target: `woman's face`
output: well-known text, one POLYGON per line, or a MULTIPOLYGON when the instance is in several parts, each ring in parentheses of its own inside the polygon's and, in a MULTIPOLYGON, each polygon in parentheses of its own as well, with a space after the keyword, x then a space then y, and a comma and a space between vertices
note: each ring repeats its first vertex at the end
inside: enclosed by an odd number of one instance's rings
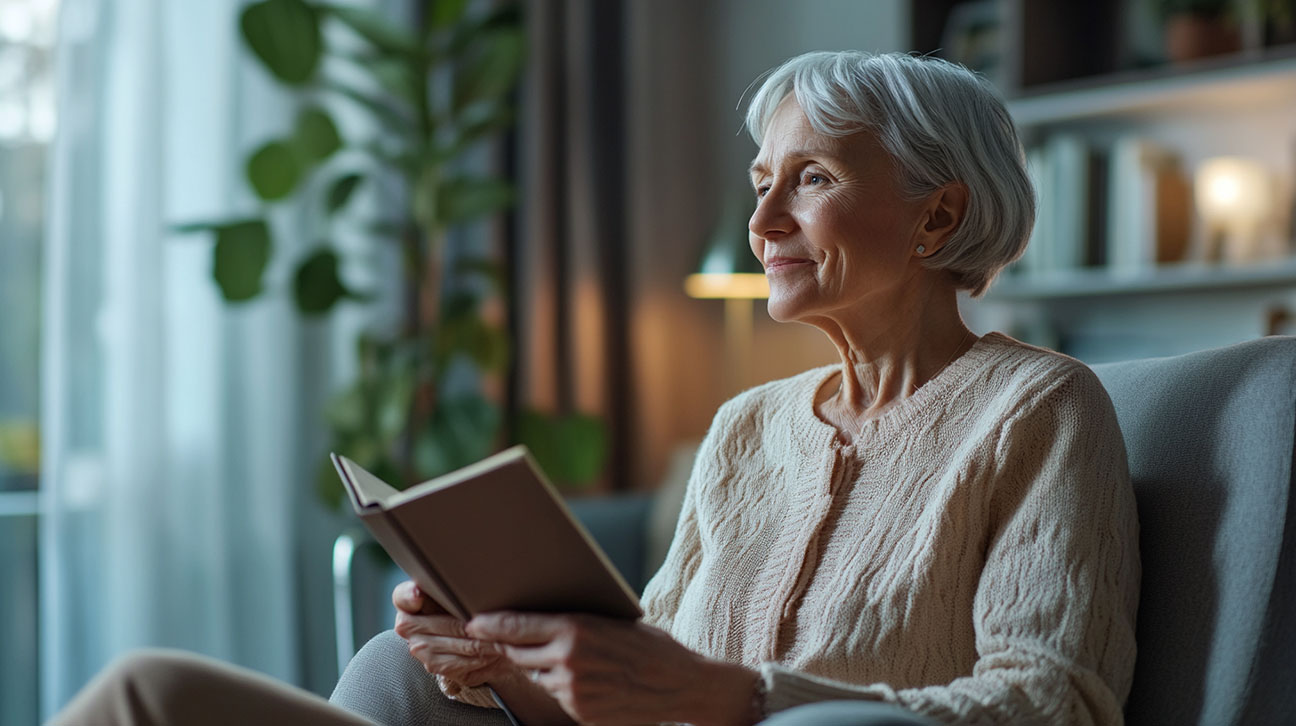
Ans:
POLYGON ((795 99, 790 97, 777 109, 750 173, 758 204, 749 224, 751 250, 764 265, 770 288, 769 313, 775 320, 811 322, 820 317, 838 318, 834 313, 888 310, 902 296, 909 277, 921 271, 914 253, 923 216, 922 203, 906 201, 900 194, 894 164, 871 131, 844 137, 829 137, 814 131, 795 99))

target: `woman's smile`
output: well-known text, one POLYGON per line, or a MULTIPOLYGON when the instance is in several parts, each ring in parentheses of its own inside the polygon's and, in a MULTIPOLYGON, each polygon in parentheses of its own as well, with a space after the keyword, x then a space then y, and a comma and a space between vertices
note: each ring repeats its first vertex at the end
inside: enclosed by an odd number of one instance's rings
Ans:
POLYGON ((764 262, 765 271, 767 276, 786 273, 816 265, 812 259, 800 257, 780 256, 768 257, 764 262))

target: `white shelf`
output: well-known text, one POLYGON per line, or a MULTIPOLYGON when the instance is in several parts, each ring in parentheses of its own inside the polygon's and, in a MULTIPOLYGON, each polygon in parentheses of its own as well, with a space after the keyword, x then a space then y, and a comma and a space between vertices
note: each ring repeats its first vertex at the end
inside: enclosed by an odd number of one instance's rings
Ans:
POLYGON ((1200 61, 1189 66, 1137 71, 1052 85, 1008 102, 1008 109, 1019 126, 1035 126, 1151 112, 1163 112, 1183 109, 1224 108, 1239 109, 1286 103, 1296 100, 1296 58, 1289 49, 1285 49, 1270 57, 1241 56, 1200 61))
POLYGON ((1253 290, 1290 287, 1296 290, 1296 257, 1282 260, 1244 266, 1211 265, 1198 263, 1168 265, 1137 272, 1121 273, 1103 269, 1082 269, 1033 274, 1029 277, 1006 275, 1000 279, 986 296, 987 301, 1040 301, 1095 297, 1129 296, 1238 290, 1253 290))

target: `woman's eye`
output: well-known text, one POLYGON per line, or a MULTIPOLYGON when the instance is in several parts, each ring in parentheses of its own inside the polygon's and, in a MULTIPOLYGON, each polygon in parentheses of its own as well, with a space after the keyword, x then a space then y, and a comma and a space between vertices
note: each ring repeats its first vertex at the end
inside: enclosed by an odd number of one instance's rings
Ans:
POLYGON ((813 173, 807 173, 804 177, 804 183, 812 185, 815 185, 823 183, 827 181, 826 177, 813 173))
POLYGON ((760 185, 755 188, 756 198, 762 198, 769 191, 770 187, 767 185, 760 185))

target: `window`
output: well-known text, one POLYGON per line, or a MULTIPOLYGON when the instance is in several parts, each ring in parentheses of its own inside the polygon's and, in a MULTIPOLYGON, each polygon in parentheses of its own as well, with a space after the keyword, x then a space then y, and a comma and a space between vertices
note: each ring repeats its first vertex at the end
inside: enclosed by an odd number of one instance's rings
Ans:
POLYGON ((57 0, 0 0, 0 312, 0 558, 4 573, 0 580, 0 665, 0 723, 38 723, 37 647, 38 617, 37 559, 39 460, 39 385, 41 249, 44 230, 46 166, 55 124, 53 52, 57 0))

